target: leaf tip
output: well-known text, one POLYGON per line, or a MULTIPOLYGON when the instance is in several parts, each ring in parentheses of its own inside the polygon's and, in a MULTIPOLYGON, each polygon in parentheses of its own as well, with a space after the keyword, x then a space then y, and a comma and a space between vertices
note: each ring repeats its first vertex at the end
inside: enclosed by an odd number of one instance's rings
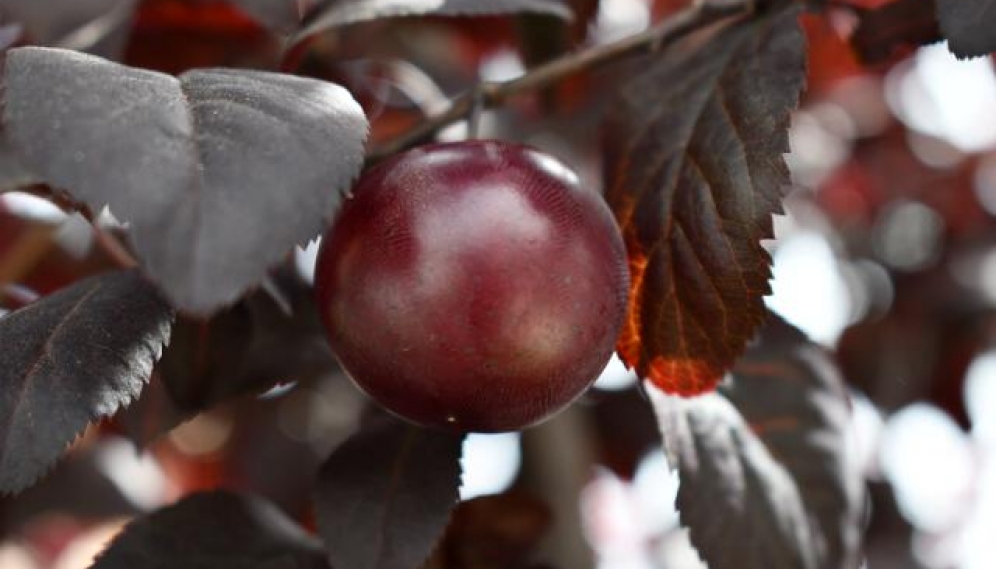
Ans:
POLYGON ((656 386, 669 394, 690 397, 706 394, 715 390, 723 376, 723 370, 703 360, 695 359, 665 358, 657 356, 647 366, 646 372, 642 374, 656 386))

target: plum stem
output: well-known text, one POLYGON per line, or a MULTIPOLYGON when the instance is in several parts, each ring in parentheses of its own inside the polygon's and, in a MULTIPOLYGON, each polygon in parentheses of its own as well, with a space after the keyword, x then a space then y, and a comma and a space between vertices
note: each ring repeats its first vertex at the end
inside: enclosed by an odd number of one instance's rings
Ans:
POLYGON ((498 106, 510 97, 546 87, 576 73, 603 65, 629 55, 659 50, 696 31, 724 19, 747 15, 754 11, 755 0, 726 0, 697 2, 646 30, 611 43, 595 46, 569 53, 543 64, 516 78, 506 81, 482 82, 453 100, 445 110, 427 118, 396 138, 372 150, 367 156, 367 165, 373 164, 390 155, 428 141, 441 129, 453 123, 471 116, 483 108, 498 106))
POLYGON ((472 91, 474 97, 470 111, 468 112, 467 125, 467 139, 473 139, 477 138, 480 131, 480 121, 484 108, 489 105, 483 91, 476 89, 472 91))

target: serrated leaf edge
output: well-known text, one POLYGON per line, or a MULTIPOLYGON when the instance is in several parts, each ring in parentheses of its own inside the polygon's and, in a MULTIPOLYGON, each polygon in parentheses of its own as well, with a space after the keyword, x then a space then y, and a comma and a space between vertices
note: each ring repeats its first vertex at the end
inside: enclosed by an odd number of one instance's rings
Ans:
POLYGON ((7 488, 0 488, 0 497, 13 497, 34 486, 49 475, 64 459, 67 451, 71 448, 81 439, 89 429, 102 420, 111 418, 137 401, 150 383, 155 364, 159 361, 168 345, 172 335, 172 328, 175 321, 175 313, 173 313, 164 324, 168 329, 163 341, 153 346, 154 359, 150 364, 150 373, 141 381, 141 386, 133 390, 126 391, 127 398, 117 403, 109 413, 102 415, 98 413, 87 413, 87 423, 66 443, 58 457, 45 468, 41 470, 31 479, 19 486, 7 488))

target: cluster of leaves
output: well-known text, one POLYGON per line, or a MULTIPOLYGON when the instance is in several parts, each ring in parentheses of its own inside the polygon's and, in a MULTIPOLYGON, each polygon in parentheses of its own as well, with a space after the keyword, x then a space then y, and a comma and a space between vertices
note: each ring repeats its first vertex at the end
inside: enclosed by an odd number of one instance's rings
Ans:
MULTIPOLYGON (((3 51, 0 189, 7 191, 41 183, 69 196, 78 207, 95 212, 107 207, 128 226, 129 242, 140 260, 141 277, 132 271, 103 274, 76 284, 4 319, 4 384, 5 492, 20 490, 38 478, 89 422, 115 413, 139 394, 169 337, 176 309, 183 314, 159 371, 173 399, 156 429, 168 429, 181 419, 231 395, 262 387, 275 374, 299 378, 303 367, 329 369, 327 354, 304 356, 301 349, 318 335, 315 313, 301 287, 273 295, 283 300, 285 315, 260 306, 260 294, 246 295, 261 284, 268 295, 274 291, 266 271, 285 257, 292 247, 317 236, 328 224, 343 195, 362 167, 368 126, 365 114, 347 90, 328 82, 279 73, 234 69, 196 69, 178 77, 127 66, 72 50, 47 47, 16 47, 3 51), (205 373, 212 380, 225 379, 192 404, 181 391, 201 379, 188 363, 205 359, 183 354, 190 350, 205 350, 220 361, 205 373), (45 443, 33 422, 43 416, 38 410, 76 405, 45 443), (210 328, 219 336, 218 346, 191 345, 183 340, 191 328, 210 328), (300 361, 272 358, 254 363, 251 352, 285 347, 300 361), (62 381, 66 402, 44 401, 62 381), (91 359, 65 356, 92 344, 95 354, 91 359), (45 455, 26 462, 15 460, 27 447, 45 455), (113 326, 126 313, 138 328, 113 326), (112 293, 121 301, 116 312, 106 310, 112 293), (140 348, 155 346, 151 356, 140 348)), ((329 3, 310 14, 307 35, 364 20, 402 15, 531 12, 569 17, 569 8, 557 0, 518 0, 485 4, 456 1, 419 4, 376 1, 329 3)), ((27 2, 4 1, 2 14, 16 23, 6 26, 7 49, 23 31, 34 42, 61 45, 82 26, 102 24, 105 37, 135 3, 86 2, 61 11, 27 2)), ((288 2, 246 2, 237 4, 276 29, 287 29, 288 22, 271 18, 274 9, 288 2)))
MULTIPOLYGON (((31 0, 1 0, 0 192, 44 185, 86 211, 108 208, 125 223, 139 268, 102 273, 0 318, 0 493, 18 493, 44 475, 88 424, 112 416, 136 399, 148 420, 134 438, 144 444, 192 415, 227 399, 332 368, 305 285, 283 273, 268 274, 293 248, 323 231, 363 164, 369 121, 350 91, 329 82, 282 73, 217 68, 188 71, 176 77, 125 65, 77 49, 113 58, 138 2, 84 1, 54 19, 42 17, 31 0), (49 47, 7 47, 24 40, 49 47), (145 389, 154 376, 160 389, 145 389)), ((766 319, 761 298, 768 290, 769 258, 762 247, 788 181, 784 162, 790 113, 798 102, 805 76, 805 46, 796 8, 781 1, 662 53, 651 53, 637 75, 622 88, 605 125, 606 191, 629 248, 632 285, 630 310, 619 347, 620 355, 646 378, 674 466, 683 478, 678 504, 696 546, 711 567, 855 567, 858 561, 858 519, 862 499, 856 470, 846 451, 847 395, 826 356, 781 321, 773 320, 718 393, 690 400, 657 392, 692 395, 713 391, 766 319)), ((193 496, 131 524, 94 567, 174 566, 177 555, 195 556, 202 566, 397 567, 417 567, 435 551, 459 557, 460 546, 445 543, 468 527, 449 523, 458 498, 461 438, 374 420, 332 454, 319 474, 314 500, 323 544, 317 543, 278 512, 255 498, 219 493, 193 496)), ((294 45, 317 33, 370 20, 413 15, 475 15, 531 12, 565 19, 572 10, 561 0, 339 0, 308 7, 306 2, 239 0, 234 3, 294 45)), ((955 54, 976 55, 990 51, 996 6, 986 0, 939 0, 936 17, 955 54)), ((934 39, 922 30, 895 32, 885 8, 863 14, 868 45, 934 39)))

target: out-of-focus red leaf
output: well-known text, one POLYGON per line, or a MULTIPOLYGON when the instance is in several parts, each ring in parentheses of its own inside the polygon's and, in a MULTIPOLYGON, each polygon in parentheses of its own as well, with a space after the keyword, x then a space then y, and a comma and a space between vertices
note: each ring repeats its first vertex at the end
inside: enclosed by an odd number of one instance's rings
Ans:
POLYGON ((818 14, 804 14, 801 19, 806 34, 808 63, 807 84, 808 97, 813 97, 832 90, 843 79, 865 73, 864 69, 847 40, 831 23, 831 18, 818 14))
POLYGON ((851 44, 862 61, 868 64, 879 63, 887 59, 901 46, 913 47, 939 41, 941 37, 933 0, 899 0, 873 10, 859 12, 859 24, 851 39, 851 44))
POLYGON ((587 35, 588 30, 598 15, 600 0, 569 0, 569 4, 575 15, 574 19, 571 23, 571 35, 574 42, 577 43, 583 42, 587 35))
POLYGON ((712 390, 764 319, 762 296, 769 291, 770 259, 759 240, 772 237, 771 215, 780 211, 782 193, 789 180, 782 154, 788 151, 787 131, 790 111, 796 106, 805 78, 805 44, 794 8, 730 26, 684 57, 667 54, 626 87, 607 125, 605 150, 608 197, 622 228, 630 259, 631 289, 629 313, 617 348, 623 360, 670 394, 694 395, 712 390))
POLYGON ((878 218, 898 201, 914 200, 930 207, 943 218, 945 232, 949 235, 979 236, 991 228, 991 216, 981 204, 974 184, 979 161, 969 156, 963 156, 959 163, 942 167, 931 167, 911 150, 910 136, 906 128, 897 123, 887 131, 875 137, 858 141, 853 156, 819 185, 816 196, 818 204, 833 220, 838 230, 846 233, 863 232, 852 237, 868 241, 874 238, 869 232, 878 218), (897 178, 896 172, 903 172, 902 178, 897 178))
POLYGON ((870 226, 879 205, 880 189, 872 178, 856 160, 841 166, 822 182, 815 196, 816 202, 825 214, 842 227, 849 226, 857 226, 865 228, 870 226))
POLYGON ((537 545, 552 523, 552 515, 547 505, 533 497, 523 493, 512 492, 504 494, 485 496, 461 503, 454 512, 449 528, 439 549, 438 567, 468 569, 505 569, 511 567, 519 567, 537 545))
POLYGON ((659 20, 665 18, 682 9, 692 4, 692 0, 654 0, 652 3, 652 8, 651 15, 655 20, 659 20))
POLYGON ((139 7, 124 61, 129 65, 176 74, 195 68, 220 66, 265 69, 276 69, 279 63, 281 46, 278 39, 245 13, 229 3, 213 0, 191 2, 187 0, 147 0, 139 7))
POLYGON ((178 29, 206 29, 252 32, 260 30, 260 26, 244 12, 239 10, 235 5, 221 0, 145 0, 136 17, 135 28, 156 27, 178 29))

